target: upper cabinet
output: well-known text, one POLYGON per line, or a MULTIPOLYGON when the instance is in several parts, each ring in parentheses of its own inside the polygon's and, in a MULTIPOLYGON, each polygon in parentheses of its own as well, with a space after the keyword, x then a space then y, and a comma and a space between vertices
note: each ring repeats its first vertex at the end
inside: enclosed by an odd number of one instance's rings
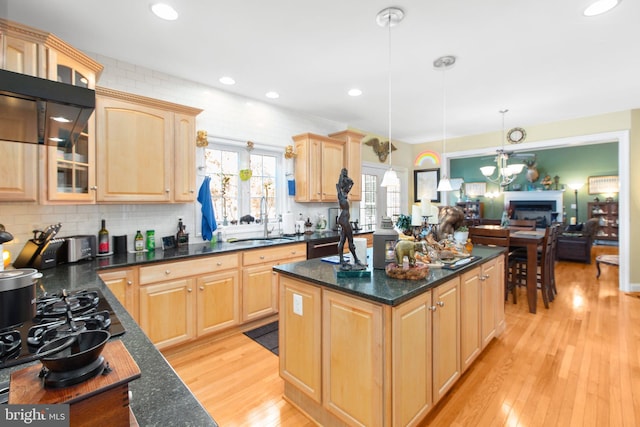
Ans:
MULTIPOLYGON (((17 169, 10 174, 0 174, 0 201, 38 201, 38 172, 40 169, 40 203, 57 202, 71 202, 78 203, 95 201, 94 138, 94 119, 91 118, 86 129, 74 144, 63 142, 58 146, 40 147, 34 145, 9 142, 0 142, 0 153, 7 164, 17 165, 17 169)), ((0 68, 19 73, 92 89, 104 66, 51 34, 0 18, 0 68)), ((17 119, 4 116, 0 121, 17 119)))
POLYGON ((345 150, 345 164, 348 170, 348 175, 353 179, 354 184, 349 194, 349 199, 353 201, 361 201, 362 197, 362 182, 361 178, 362 174, 362 167, 361 142, 365 135, 359 132, 352 130, 346 130, 344 131, 328 135, 333 138, 345 141, 346 145, 345 150))
POLYGON ((342 168, 347 168, 349 176, 355 182, 349 194, 350 200, 361 200, 361 163, 360 148, 361 134, 351 131, 345 131, 333 135, 329 137, 310 133, 301 134, 293 137, 296 155, 295 164, 296 193, 295 202, 337 202, 337 196, 336 185, 340 176, 342 168))
POLYGON ((96 108, 97 134, 97 201, 102 202, 185 202, 194 201, 196 196, 195 179, 195 118, 202 110, 135 95, 97 87, 96 108))

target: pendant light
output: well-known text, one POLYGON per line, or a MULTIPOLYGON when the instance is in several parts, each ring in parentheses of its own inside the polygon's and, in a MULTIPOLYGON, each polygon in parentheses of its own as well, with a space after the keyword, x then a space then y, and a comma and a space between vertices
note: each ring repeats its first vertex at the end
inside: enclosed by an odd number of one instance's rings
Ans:
MULTIPOLYGON (((435 70, 442 70, 443 109, 443 143, 442 160, 445 161, 446 147, 446 86, 445 75, 446 71, 454 65, 456 61, 456 57, 451 55, 447 55, 436 59, 433 63, 435 70)), ((444 174, 437 186, 437 191, 444 192, 453 191, 450 181, 446 174, 444 174)))
POLYGON ((379 12, 376 17, 376 21, 379 26, 388 28, 388 132, 389 168, 385 173, 380 187, 399 186, 399 179, 391 164, 392 154, 391 123, 391 28, 401 22, 404 17, 404 13, 403 10, 395 7, 390 7, 379 12))

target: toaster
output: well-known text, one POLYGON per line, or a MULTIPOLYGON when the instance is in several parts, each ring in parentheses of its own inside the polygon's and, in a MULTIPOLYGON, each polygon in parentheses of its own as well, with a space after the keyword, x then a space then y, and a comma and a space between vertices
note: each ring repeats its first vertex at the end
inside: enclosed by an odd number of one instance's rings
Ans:
POLYGON ((66 237, 64 243, 58 252, 58 263, 62 263, 67 262, 71 263, 93 258, 96 254, 96 237, 93 235, 78 235, 76 236, 72 236, 66 237))

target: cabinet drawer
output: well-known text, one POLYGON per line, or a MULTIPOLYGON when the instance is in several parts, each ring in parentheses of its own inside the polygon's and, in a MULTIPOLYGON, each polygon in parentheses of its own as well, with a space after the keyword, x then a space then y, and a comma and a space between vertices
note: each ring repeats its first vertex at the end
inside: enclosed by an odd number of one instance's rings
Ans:
POLYGON ((245 266, 266 263, 270 263, 281 260, 286 260, 291 259, 292 263, 295 258, 301 257, 306 258, 306 244, 302 243, 303 244, 290 244, 270 247, 268 248, 248 251, 243 254, 243 265, 245 266))
POLYGON ((139 276, 139 282, 141 285, 190 276, 195 276, 212 272, 235 268, 239 267, 239 253, 229 254, 169 263, 158 264, 150 266, 140 267, 139 276))

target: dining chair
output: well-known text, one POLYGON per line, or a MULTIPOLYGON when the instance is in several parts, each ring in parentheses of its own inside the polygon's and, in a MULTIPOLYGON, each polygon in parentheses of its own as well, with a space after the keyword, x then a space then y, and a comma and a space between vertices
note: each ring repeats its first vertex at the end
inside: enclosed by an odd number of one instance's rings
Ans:
MULTIPOLYGON (((510 243, 510 229, 496 228, 470 227, 469 230, 469 238, 474 245, 478 244, 483 245, 504 247, 509 251, 510 243)), ((505 300, 510 289, 513 293, 514 302, 515 304, 515 286, 509 283, 510 276, 509 272, 511 267, 510 262, 510 257, 507 252, 506 260, 508 265, 505 269, 504 281, 505 285, 505 300)))
MULTIPOLYGON (((537 262, 537 286, 540 290, 545 308, 549 309, 549 302, 555 300, 556 291, 554 291, 555 285, 555 261, 553 241, 553 234, 557 232, 554 225, 546 227, 537 262)), ((511 272, 510 282, 517 286, 526 286, 527 268, 527 259, 526 254, 516 251, 510 261, 511 272)))
POLYGON ((521 230, 535 230, 536 228, 536 220, 534 219, 510 219, 509 222, 509 227, 510 229, 521 230))

